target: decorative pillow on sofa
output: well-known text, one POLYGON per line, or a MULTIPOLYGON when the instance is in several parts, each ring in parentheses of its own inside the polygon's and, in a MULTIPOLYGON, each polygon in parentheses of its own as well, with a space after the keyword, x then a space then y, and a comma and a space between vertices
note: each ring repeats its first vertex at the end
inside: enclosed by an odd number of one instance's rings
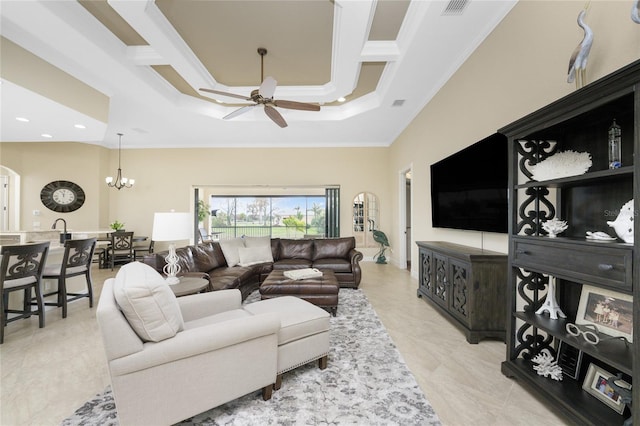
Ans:
POLYGON ((270 262, 274 262, 270 246, 264 246, 262 247, 253 247, 239 248, 239 266, 250 266, 256 264, 270 262))
POLYGON ((150 266, 140 262, 132 262, 121 267, 116 276, 113 290, 116 301, 130 325, 143 341, 158 342, 173 337, 184 328, 184 321, 176 297, 161 275, 150 266))
POLYGON ((243 238, 245 247, 251 248, 254 247, 271 247, 271 237, 269 236, 265 236, 263 237, 245 237, 243 238))
POLYGON ((228 266, 232 267, 240 263, 239 253, 238 249, 245 247, 243 238, 233 238, 235 239, 221 240, 220 245, 221 248, 228 266))

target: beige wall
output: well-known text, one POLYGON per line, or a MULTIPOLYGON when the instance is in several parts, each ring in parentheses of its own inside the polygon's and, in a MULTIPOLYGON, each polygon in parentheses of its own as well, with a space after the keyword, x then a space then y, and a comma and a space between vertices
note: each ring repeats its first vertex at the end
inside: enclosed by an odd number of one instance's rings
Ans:
MULTIPOLYGON (((30 230, 34 221, 40 221, 43 228, 49 228, 56 217, 65 217, 69 227, 78 230, 105 228, 115 219, 125 223, 125 228, 143 235, 151 235, 153 215, 155 211, 192 211, 193 187, 212 185, 341 185, 341 234, 351 235, 351 201, 358 192, 367 191, 377 194, 382 205, 389 204, 390 191, 386 176, 387 148, 317 149, 131 149, 122 151, 122 167, 124 176, 137 179, 133 189, 107 189, 104 179, 107 175, 115 175, 117 167, 117 151, 89 145, 70 143, 2 143, 0 164, 12 169, 22 176, 21 228, 30 230), (47 210, 39 199, 40 189, 51 180, 70 180, 80 185, 88 196, 85 205, 76 212, 61 214, 47 210), (36 218, 31 214, 35 208, 41 210, 41 216, 36 218)), ((390 229, 390 215, 382 211, 380 229, 390 229)))
MULTIPOLYGON (((586 2, 570 1, 536 1, 528 0, 519 2, 502 22, 447 83, 391 146, 388 179, 392 188, 397 188, 398 172, 409 165, 413 166, 412 188, 413 192, 413 241, 430 240, 447 240, 476 247, 481 247, 506 253, 508 249, 507 235, 501 234, 435 229, 431 227, 430 182, 429 165, 495 132, 500 128, 575 90, 575 85, 566 82, 569 57, 582 37, 582 31, 577 27, 576 18, 586 2)), ((595 39, 587 67, 588 81, 592 81, 640 58, 640 26, 630 20, 631 1, 592 1, 586 20, 594 31, 595 39)), ((413 275, 417 275, 417 249, 412 244, 413 275)), ((399 244, 399 228, 390 233, 392 246, 399 244)), ((399 208, 391 208, 390 213, 394 224, 398 223, 399 208)), ((394 191, 391 201, 392 207, 399 204, 398 191, 394 191)))

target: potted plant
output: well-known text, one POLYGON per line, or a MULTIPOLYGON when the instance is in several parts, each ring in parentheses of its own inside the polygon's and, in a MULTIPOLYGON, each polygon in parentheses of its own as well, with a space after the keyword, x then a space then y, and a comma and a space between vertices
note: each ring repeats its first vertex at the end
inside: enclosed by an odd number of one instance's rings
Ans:
POLYGON ((109 225, 111 229, 112 229, 116 232, 123 232, 125 231, 124 226, 125 224, 120 222, 117 220, 116 220, 109 225))
POLYGON ((199 200, 198 203, 198 213, 197 211, 198 217, 198 222, 203 225, 205 218, 206 220, 207 215, 209 215, 209 207, 205 201, 203 200, 199 200))

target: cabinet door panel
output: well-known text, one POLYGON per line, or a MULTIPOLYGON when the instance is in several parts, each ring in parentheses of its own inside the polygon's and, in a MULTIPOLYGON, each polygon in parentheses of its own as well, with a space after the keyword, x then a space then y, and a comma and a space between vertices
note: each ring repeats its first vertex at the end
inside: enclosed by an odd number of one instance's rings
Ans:
POLYGON ((469 310, 471 306, 471 300, 467 300, 470 296, 468 286, 468 281, 470 278, 470 265, 465 262, 459 262, 454 259, 450 259, 449 271, 450 283, 450 312, 456 317, 461 320, 466 324, 469 325, 469 310))
POLYGON ((420 260, 420 271, 419 290, 421 294, 433 299, 433 256, 432 252, 420 248, 419 254, 420 260))
POLYGON ((433 258, 434 260, 434 268, 435 276, 433 292, 433 300, 446 309, 448 309, 449 290, 448 267, 447 257, 441 256, 435 253, 434 254, 433 258))

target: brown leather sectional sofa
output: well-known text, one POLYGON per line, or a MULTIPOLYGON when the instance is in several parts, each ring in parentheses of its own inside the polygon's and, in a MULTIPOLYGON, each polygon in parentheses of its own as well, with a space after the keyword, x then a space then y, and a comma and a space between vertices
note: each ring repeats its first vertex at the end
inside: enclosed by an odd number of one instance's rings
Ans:
MULTIPOLYGON (((355 249, 355 237, 346 237, 342 238, 316 239, 271 239, 271 250, 274 262, 261 263, 249 266, 228 266, 219 242, 208 242, 176 249, 181 269, 180 274, 207 273, 213 290, 239 288, 243 299, 257 289, 272 270, 286 270, 308 268, 328 269, 333 271, 341 288, 357 288, 361 280, 361 270, 359 263, 363 257, 362 253, 355 249)), ((145 256, 144 261, 162 273, 167 251, 145 256)))

